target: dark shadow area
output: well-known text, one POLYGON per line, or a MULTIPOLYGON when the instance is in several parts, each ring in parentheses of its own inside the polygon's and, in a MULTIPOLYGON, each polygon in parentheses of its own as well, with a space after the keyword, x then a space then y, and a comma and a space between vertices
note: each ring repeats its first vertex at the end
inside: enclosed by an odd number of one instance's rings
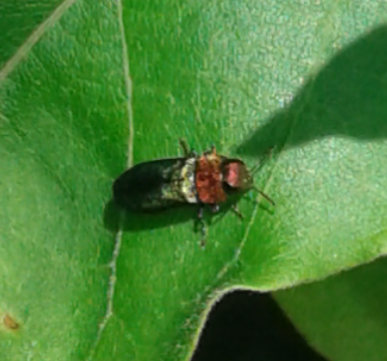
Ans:
POLYGON ((225 296, 213 309, 210 314, 196 350, 191 361, 212 361, 216 360, 231 361, 269 360, 274 361, 323 361, 327 360, 315 352, 306 342, 287 318, 270 294, 265 294, 249 291, 235 291, 225 296))
POLYGON ((252 136, 237 148, 237 153, 260 156, 272 146, 279 150, 284 147, 294 147, 315 139, 333 135, 352 137, 360 139, 382 139, 387 137, 387 48, 386 44, 387 34, 387 27, 383 26, 373 30, 338 52, 316 76, 308 80, 304 87, 288 106, 256 131, 252 136))
MULTIPOLYGON (((149 230, 167 227, 172 225, 186 222, 195 219, 197 215, 197 207, 188 205, 183 205, 180 207, 176 207, 153 213, 139 213, 127 211, 123 211, 124 216, 123 229, 125 231, 130 231, 149 230)), ((122 209, 111 199, 106 205, 104 211, 104 226, 111 231, 118 231, 122 209)))
MULTIPOLYGON (((138 213, 125 210, 124 213, 123 231, 129 231, 152 230, 191 221, 195 232, 200 232, 200 228, 197 223, 198 204, 180 204, 182 205, 156 212, 138 213)), ((103 221, 105 228, 113 232, 118 232, 122 209, 111 199, 104 207, 103 221)), ((228 212, 232 213, 231 208, 233 204, 238 203, 242 196, 235 196, 229 198, 226 203, 221 205, 219 212, 213 214, 209 208, 205 206, 204 215, 204 220, 208 227, 219 222, 228 212)), ((265 211, 273 213, 272 207, 263 201, 259 203, 259 207, 265 211)))

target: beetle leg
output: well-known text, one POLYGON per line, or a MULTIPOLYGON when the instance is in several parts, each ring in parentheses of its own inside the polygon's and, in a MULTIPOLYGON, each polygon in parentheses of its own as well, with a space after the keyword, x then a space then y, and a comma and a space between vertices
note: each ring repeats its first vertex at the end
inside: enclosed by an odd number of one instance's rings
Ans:
POLYGON ((261 195, 274 206, 275 206, 275 202, 266 194, 258 189, 258 188, 254 186, 253 189, 259 193, 261 195))
POLYGON ((202 205, 200 205, 198 211, 197 215, 198 219, 198 220, 202 220, 203 218, 204 206, 202 205))
POLYGON ((214 214, 215 213, 219 212, 220 208, 218 204, 215 204, 211 205, 211 210, 214 214))
POLYGON ((179 143, 182 148, 184 157, 187 157, 189 153, 189 149, 187 144, 185 140, 181 138, 179 139, 179 143))
POLYGON ((211 153, 214 155, 216 155, 216 149, 215 144, 212 144, 211 147, 211 153))
POLYGON ((214 144, 211 144, 210 150, 207 150, 202 154, 207 155, 211 155, 215 156, 217 155, 216 150, 216 148, 214 144))
POLYGON ((245 218, 243 216, 243 215, 238 208, 237 204, 233 204, 235 205, 232 205, 232 209, 237 216, 241 219, 245 218))
POLYGON ((183 150, 183 154, 185 158, 196 157, 198 157, 198 154, 194 151, 196 150, 192 149, 190 150, 185 140, 184 140, 180 138, 179 140, 180 146, 181 146, 183 150))
POLYGON ((203 219, 204 205, 200 205, 199 208, 197 216, 198 223, 200 227, 200 230, 202 238, 200 242, 201 247, 204 248, 205 248, 206 242, 206 235, 207 231, 205 223, 203 219))

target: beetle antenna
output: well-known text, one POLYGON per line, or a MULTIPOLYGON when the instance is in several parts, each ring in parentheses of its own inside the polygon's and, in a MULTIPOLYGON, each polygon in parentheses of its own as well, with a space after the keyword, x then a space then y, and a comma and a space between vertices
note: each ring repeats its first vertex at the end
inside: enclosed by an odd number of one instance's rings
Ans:
POLYGON ((257 164, 252 167, 250 171, 252 175, 253 175, 259 171, 260 171, 263 166, 268 160, 272 156, 273 152, 273 148, 270 148, 268 151, 261 156, 257 164))
POLYGON ((257 188, 258 187, 253 186, 252 189, 254 189, 256 191, 261 195, 274 206, 276 205, 274 201, 266 194, 262 191, 257 188))
POLYGON ((256 174, 262 167, 264 163, 265 162, 259 161, 258 163, 251 168, 250 172, 252 176, 256 174))
POLYGON ((183 154, 184 158, 196 157, 198 156, 195 150, 193 149, 190 150, 185 140, 184 140, 180 138, 179 141, 179 143, 183 150, 183 154))

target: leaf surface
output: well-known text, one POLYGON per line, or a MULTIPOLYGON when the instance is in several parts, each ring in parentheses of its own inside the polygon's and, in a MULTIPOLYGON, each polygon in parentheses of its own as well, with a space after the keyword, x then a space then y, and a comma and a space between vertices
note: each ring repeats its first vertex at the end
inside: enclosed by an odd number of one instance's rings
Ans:
POLYGON ((243 2, 184 1, 96 2, 89 0, 22 7, 24 27, 15 27, 11 21, 19 9, 0 3, 0 21, 8 26, 0 50, 0 150, 2 206, 1 217, 2 296, 0 313, 17 321, 20 327, 12 332, 3 321, 2 359, 25 359, 25 355, 47 359, 105 359, 167 360, 188 357, 210 301, 223 290, 234 287, 274 290, 324 278, 340 271, 372 260, 386 253, 386 180, 387 90, 386 3, 355 1, 289 4, 278 1, 243 2), (128 165, 147 160, 180 155, 178 139, 183 138, 200 153, 214 143, 220 153, 243 158, 252 167, 268 149, 273 148, 273 157, 256 177, 256 185, 274 199, 277 205, 274 211, 261 199, 258 207, 253 193, 239 202, 244 222, 225 209, 219 215, 206 217, 211 221, 205 250, 200 247, 200 235, 194 232, 195 209, 172 210, 152 216, 127 215, 119 232, 115 226, 122 215, 110 211, 111 182, 128 165))

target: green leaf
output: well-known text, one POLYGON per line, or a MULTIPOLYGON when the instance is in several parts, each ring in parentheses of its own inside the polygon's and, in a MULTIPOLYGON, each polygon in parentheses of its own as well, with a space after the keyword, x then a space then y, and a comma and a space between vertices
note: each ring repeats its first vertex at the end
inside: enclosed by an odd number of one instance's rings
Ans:
POLYGON ((241 2, 127 1, 71 1, 18 7, 0 1, 0 22, 6 25, 0 47, 0 150, 2 206, 1 217, 1 277, 0 315, 4 321, 0 343, 0 359, 83 359, 104 360, 109 359, 166 360, 188 358, 210 305, 225 289, 236 287, 273 290, 319 279, 378 257, 386 252, 386 167, 387 69, 386 29, 387 4, 380 2, 351 1, 291 4, 280 1, 241 2), (178 138, 185 138, 199 153, 215 143, 220 154, 242 157, 252 167, 268 149, 274 147, 273 157, 256 178, 256 184, 278 203, 273 213, 263 201, 257 206, 253 193, 239 202, 244 221, 225 211, 211 219, 205 250, 200 247, 200 234, 193 232, 194 209, 171 211, 151 216, 128 215, 118 231, 121 215, 110 210, 111 182, 126 166, 146 160, 179 155, 178 138), (11 19, 20 13, 23 25, 15 26, 11 19), (15 330, 10 319, 19 325, 15 330))
POLYGON ((387 265, 385 257, 369 265, 362 266, 348 272, 344 272, 320 282, 293 288, 289 290, 275 292, 276 299, 309 342, 326 356, 328 360, 345 360, 358 361, 362 360, 379 361, 387 358, 385 343, 387 335, 385 310, 387 265))
MULTIPOLYGON (((1 283, 0 310, 1 327, 0 360, 67 360, 86 359, 97 336, 98 325, 104 315, 107 301, 106 296, 110 273, 109 264, 113 247, 111 235, 103 226, 102 212, 110 191, 112 177, 126 164, 124 151, 127 142, 126 115, 123 75, 121 39, 119 33, 117 9, 106 2, 75 3, 65 2, 51 13, 24 3, 21 22, 13 31, 24 30, 22 24, 37 13, 45 17, 20 44, 17 36, 0 43, 12 53, 0 70, 0 191, 3 199, 0 214, 0 276, 1 283)), ((3 2, 0 7, 0 23, 11 24, 11 20, 18 17, 18 6, 3 2)), ((5 34, 13 32, 10 27, 5 34)))

